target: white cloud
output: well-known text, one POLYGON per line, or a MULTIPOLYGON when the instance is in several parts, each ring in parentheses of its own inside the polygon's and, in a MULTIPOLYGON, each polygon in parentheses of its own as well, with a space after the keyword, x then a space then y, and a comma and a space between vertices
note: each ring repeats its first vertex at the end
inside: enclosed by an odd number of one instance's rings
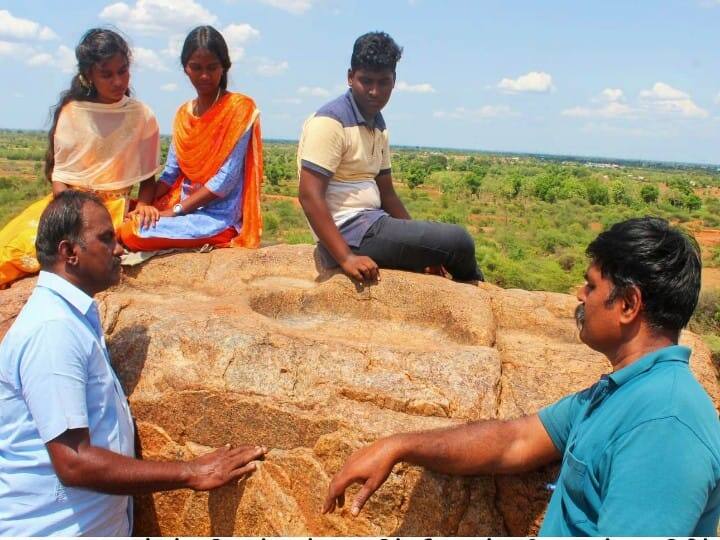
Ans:
POLYGON ((26 64, 32 66, 37 66, 52 65, 54 62, 54 58, 51 54, 47 53, 38 53, 33 55, 27 59, 26 64))
POLYGON ((289 67, 289 63, 285 61, 274 62, 266 59, 260 59, 256 69, 257 73, 263 76, 270 77, 274 76, 278 76, 285 72, 289 67))
POLYGON ((497 87, 502 90, 508 93, 516 93, 527 92, 544 93, 553 90, 552 76, 549 73, 533 71, 514 79, 504 78, 498 83, 497 87))
POLYGON ((32 20, 15 17, 7 10, 0 10, 0 37, 21 40, 50 40, 58 38, 55 32, 47 26, 43 26, 32 20))
POLYGON ((229 45, 236 45, 243 44, 252 39, 260 37, 260 32, 248 24, 244 23, 242 24, 231 24, 225 27, 221 32, 229 45))
POLYGON ((141 47, 135 47, 133 50, 133 57, 138 68, 141 69, 156 71, 168 71, 168 67, 164 63, 158 54, 153 50, 141 47))
POLYGON ((319 87, 314 87, 302 86, 297 89, 299 94, 308 96, 319 97, 327 97, 331 94, 329 91, 323 88, 319 87))
POLYGON ((160 89, 166 92, 173 92, 177 90, 178 86, 176 83, 168 83, 161 86, 160 89))
POLYGON ((222 32, 228 44, 230 57, 232 62, 237 62, 244 58, 245 54, 244 44, 250 40, 260 36, 260 32, 248 24, 232 24, 225 27, 222 32))
POLYGON ((233 63, 239 62, 240 60, 244 58, 245 54, 245 49, 242 47, 230 47, 229 52, 230 58, 233 63))
POLYGON ((395 86, 395 90, 400 92, 421 93, 435 93, 436 91, 430 83, 409 84, 404 81, 398 81, 395 86))
POLYGON ((294 14, 302 14, 312 8, 313 2, 315 0, 261 0, 263 3, 288 12, 294 14))
POLYGON ((662 82, 656 82, 651 89, 640 91, 640 98, 642 105, 650 111, 665 114, 678 114, 682 116, 694 118, 704 118, 708 116, 708 112, 697 105, 686 92, 682 91, 662 82))
POLYGON ((561 114, 564 116, 575 117, 583 117, 587 118, 591 117, 608 118, 627 118, 637 116, 637 111, 631 107, 623 103, 616 101, 610 101, 603 106, 597 108, 575 107, 563 110, 561 114))
POLYGON ((128 29, 135 30, 142 33, 150 33, 166 31, 172 29, 184 31, 201 24, 213 24, 217 22, 217 17, 194 0, 136 0, 135 4, 131 6, 124 2, 118 2, 107 6, 100 12, 99 17, 128 29))
POLYGON ((74 52, 75 51, 64 45, 60 45, 55 54, 57 65, 63 72, 72 73, 76 71, 77 67, 77 60, 74 52))
POLYGON ((662 82, 656 82, 652 89, 648 90, 644 90, 640 92, 640 97, 644 99, 659 100, 677 100, 690 98, 688 94, 684 92, 674 88, 667 84, 662 82))
POLYGON ((26 54, 29 48, 31 51, 32 49, 22 44, 17 43, 13 42, 4 41, 0 41, 0 56, 9 56, 19 54, 21 53, 26 54))
POLYGON ((174 34, 168 38, 168 44, 166 48, 160 51, 162 54, 179 62, 185 38, 185 36, 181 34, 174 34))
POLYGON ((618 102, 624 100, 624 94, 621 89, 605 88, 601 93, 597 101, 612 102, 618 102))
POLYGON ((433 114, 434 117, 440 119, 468 119, 475 120, 505 117, 518 116, 518 113, 514 111, 508 106, 500 105, 495 106, 491 105, 486 105, 476 109, 470 109, 463 107, 458 107, 451 111, 435 111, 433 114))
POLYGON ((0 41, 0 56, 15 56, 17 60, 22 62, 29 66, 34 67, 48 66, 59 69, 66 73, 74 73, 76 70, 77 62, 75 56, 74 51, 65 45, 60 45, 55 52, 50 52, 39 50, 27 44, 14 42, 0 41))

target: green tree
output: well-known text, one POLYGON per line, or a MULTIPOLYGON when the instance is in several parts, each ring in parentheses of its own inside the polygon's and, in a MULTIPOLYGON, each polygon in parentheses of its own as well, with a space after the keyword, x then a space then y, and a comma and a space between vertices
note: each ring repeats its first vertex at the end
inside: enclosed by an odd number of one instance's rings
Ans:
POLYGON ((659 195, 659 188, 655 185, 651 184, 643 185, 640 191, 640 195, 642 199, 645 203, 653 203, 657 202, 659 195))
POLYGON ((691 211, 698 210, 702 207, 702 201, 700 197, 693 193, 691 193, 684 196, 683 201, 683 206, 691 211))
POLYGON ((614 204, 628 205, 632 204, 632 199, 628 191, 626 184, 619 180, 614 180, 610 185, 610 193, 612 201, 614 204))
POLYGON ((587 183, 587 196, 589 204, 606 206, 610 203, 610 197, 608 187, 596 180, 587 183))
POLYGON ((443 171, 447 169, 448 163, 448 159, 445 155, 441 154, 432 154, 427 158, 426 167, 429 172, 443 171))
POLYGON ((412 161, 405 172, 405 179, 408 186, 411 190, 424 183, 428 176, 428 172, 420 164, 415 161, 412 161))

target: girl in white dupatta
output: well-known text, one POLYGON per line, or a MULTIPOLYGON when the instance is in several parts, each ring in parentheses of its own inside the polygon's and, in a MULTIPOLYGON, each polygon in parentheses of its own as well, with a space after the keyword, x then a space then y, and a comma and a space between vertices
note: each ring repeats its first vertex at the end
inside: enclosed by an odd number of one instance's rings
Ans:
POLYGON ((29 207, 0 230, 0 289, 22 276, 39 271, 34 244, 39 217, 53 196, 68 188, 95 192, 105 203, 117 229, 128 214, 129 193, 133 185, 140 183, 138 202, 131 214, 147 227, 158 220, 158 211, 152 205, 155 188, 154 176, 161 170, 159 128, 153 112, 144 104, 129 96, 129 68, 131 53, 126 41, 115 32, 105 29, 92 29, 85 34, 75 51, 78 62, 78 73, 73 77, 70 89, 64 92, 54 110, 45 165, 45 176, 52 184, 52 193, 29 207))

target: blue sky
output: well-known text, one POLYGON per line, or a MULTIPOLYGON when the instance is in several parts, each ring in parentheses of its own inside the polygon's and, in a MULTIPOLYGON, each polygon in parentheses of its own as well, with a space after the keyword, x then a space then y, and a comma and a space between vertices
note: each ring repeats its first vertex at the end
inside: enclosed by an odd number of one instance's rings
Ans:
POLYGON ((354 38, 369 30, 387 30, 404 49, 396 89, 385 113, 393 144, 718 163, 720 159, 720 0, 547 1, 323 0, 71 0, 64 1, 4 0, 0 7, 0 64, 3 73, 0 128, 46 128, 48 109, 68 83, 74 68, 73 49, 83 32, 93 26, 113 25, 127 35, 135 52, 131 83, 137 97, 149 104, 157 114, 163 132, 168 134, 175 109, 194 94, 179 65, 179 51, 184 34, 197 24, 210 23, 223 32, 233 51, 234 63, 230 73, 230 88, 253 96, 261 108, 265 137, 297 139, 303 120, 320 105, 346 89, 345 75, 354 38))

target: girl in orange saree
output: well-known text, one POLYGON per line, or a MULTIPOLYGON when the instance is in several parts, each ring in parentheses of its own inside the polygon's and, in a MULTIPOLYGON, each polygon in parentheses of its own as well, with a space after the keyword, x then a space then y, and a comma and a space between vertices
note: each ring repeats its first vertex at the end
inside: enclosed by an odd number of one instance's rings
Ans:
POLYGON ((258 109, 250 97, 227 91, 227 72, 231 64, 227 46, 221 34, 209 25, 193 29, 186 39, 180 57, 186 73, 197 92, 197 98, 182 105, 178 110, 174 120, 172 141, 164 170, 157 183, 155 206, 159 211, 159 220, 149 227, 140 218, 125 222, 119 231, 119 239, 130 251, 151 251, 170 248, 199 247, 203 245, 255 247, 259 245, 262 228, 260 209, 260 190, 262 175, 262 146, 258 109))
POLYGON ((78 69, 69 89, 63 93, 54 111, 45 163, 45 176, 52 184, 52 193, 31 205, 0 230, 0 288, 23 276, 38 272, 39 264, 35 256, 35 239, 39 217, 54 195, 66 189, 93 191, 104 201, 116 228, 120 226, 128 209, 128 195, 133 185, 140 182, 140 194, 136 209, 131 213, 149 225, 157 219, 157 210, 151 206, 155 189, 154 176, 161 169, 159 128, 153 112, 145 105, 129 96, 129 68, 131 53, 126 41, 115 32, 105 29, 91 29, 82 38, 75 51, 78 69))

